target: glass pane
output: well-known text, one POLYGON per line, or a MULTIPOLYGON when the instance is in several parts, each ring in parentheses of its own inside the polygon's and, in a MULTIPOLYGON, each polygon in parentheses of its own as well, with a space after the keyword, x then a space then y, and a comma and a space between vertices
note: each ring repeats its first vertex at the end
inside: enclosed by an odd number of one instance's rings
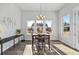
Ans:
POLYGON ((67 35, 69 34, 70 28, 70 17, 68 16, 63 16, 64 26, 64 35, 68 36, 67 35))
POLYGON ((52 20, 46 20, 45 23, 46 32, 48 33, 52 33, 52 20))
POLYGON ((46 26, 51 27, 52 25, 52 20, 46 20, 45 22, 46 26))
POLYGON ((27 27, 30 28, 33 26, 34 22, 32 19, 31 21, 27 21, 27 27))
POLYGON ((28 33, 32 33, 33 32, 34 22, 33 20, 29 20, 31 21, 27 21, 27 27, 28 33))

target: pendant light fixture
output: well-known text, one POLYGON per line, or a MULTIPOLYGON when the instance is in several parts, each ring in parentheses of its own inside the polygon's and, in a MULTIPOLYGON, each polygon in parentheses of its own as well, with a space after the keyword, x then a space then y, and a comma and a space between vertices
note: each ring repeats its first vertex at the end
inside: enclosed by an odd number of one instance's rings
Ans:
POLYGON ((36 16, 37 20, 41 20, 45 19, 45 16, 42 15, 42 4, 40 2, 40 15, 36 16))

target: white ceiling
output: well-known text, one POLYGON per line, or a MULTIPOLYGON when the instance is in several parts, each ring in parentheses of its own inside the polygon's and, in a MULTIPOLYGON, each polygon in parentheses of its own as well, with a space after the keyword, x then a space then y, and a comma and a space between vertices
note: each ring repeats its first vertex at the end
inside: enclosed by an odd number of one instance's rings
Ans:
POLYGON ((56 11, 61 9, 65 4, 63 3, 40 3, 42 4, 38 3, 18 3, 16 4, 21 10, 26 11, 40 11, 40 4, 41 6, 41 10, 46 11, 56 11))

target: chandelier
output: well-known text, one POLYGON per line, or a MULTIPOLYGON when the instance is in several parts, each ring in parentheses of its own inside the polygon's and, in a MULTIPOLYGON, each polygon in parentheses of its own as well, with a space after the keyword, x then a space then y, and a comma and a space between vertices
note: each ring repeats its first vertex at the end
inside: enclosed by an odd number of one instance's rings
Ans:
POLYGON ((35 17, 39 20, 42 20, 46 17, 42 15, 40 15, 35 17))
POLYGON ((41 9, 42 6, 40 2, 40 15, 36 16, 37 20, 41 20, 45 19, 45 16, 43 15, 41 15, 41 11, 42 7, 41 9))

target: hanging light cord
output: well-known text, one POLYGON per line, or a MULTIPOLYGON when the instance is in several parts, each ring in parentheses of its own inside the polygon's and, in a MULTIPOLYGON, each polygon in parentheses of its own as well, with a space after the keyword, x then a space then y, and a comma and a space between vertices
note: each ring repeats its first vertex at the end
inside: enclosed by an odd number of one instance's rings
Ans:
POLYGON ((41 16, 41 12, 42 6, 40 2, 40 4, 40 14, 41 16))
POLYGON ((42 15, 42 4, 40 2, 40 15, 35 17, 37 17, 37 19, 41 19, 41 20, 45 18, 46 17, 42 15))

